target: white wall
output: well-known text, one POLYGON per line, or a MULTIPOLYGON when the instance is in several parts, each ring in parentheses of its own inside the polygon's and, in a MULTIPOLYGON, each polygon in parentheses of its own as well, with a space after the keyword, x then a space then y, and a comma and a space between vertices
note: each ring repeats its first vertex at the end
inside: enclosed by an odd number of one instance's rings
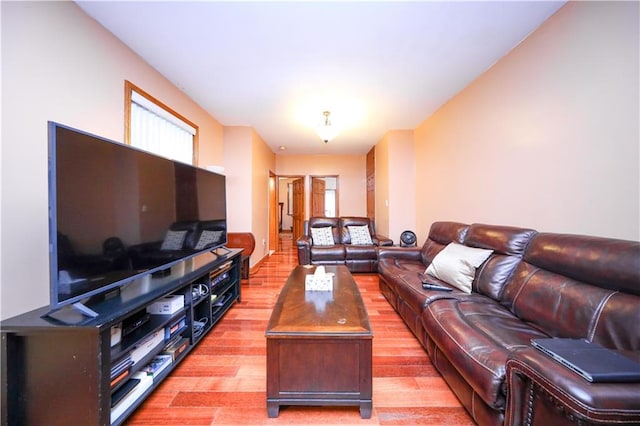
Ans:
POLYGON ((389 145, 389 169, 388 184, 390 188, 403 188, 399 191, 392 191, 388 194, 389 198, 388 206, 389 214, 389 227, 387 236, 393 239, 396 244, 400 243, 399 239, 402 232, 406 230, 416 231, 416 187, 411 183, 415 182, 416 168, 420 165, 415 163, 415 152, 413 131, 405 130, 401 131, 397 130, 388 133, 389 145))
MULTIPOLYGON (((251 193, 252 199, 252 231, 256 240, 256 247, 254 252, 261 258, 268 256, 270 244, 269 220, 270 196, 270 172, 275 171, 275 155, 268 146, 256 132, 252 128, 251 132, 252 142, 252 163, 251 167, 252 179, 251 193)), ((277 241, 271 246, 277 247, 277 241)), ((274 198, 275 196, 275 186, 273 190, 274 198)))
POLYGON ((394 238, 390 234, 390 211, 388 203, 389 198, 392 191, 402 193, 408 188, 415 194, 415 185, 409 183, 405 186, 400 185, 392 189, 390 186, 391 163, 390 165, 390 137, 388 131, 382 139, 375 147, 375 213, 376 233, 390 238, 394 238))
POLYGON ((2 78, 2 192, 0 284, 1 292, 0 317, 5 318, 49 304, 47 164, 47 121, 52 120, 115 140, 124 140, 124 81, 129 80, 200 126, 200 165, 222 164, 222 126, 213 118, 71 2, 1 2, 2 78))
POLYGON ((256 247, 251 257, 250 263, 252 267, 268 254, 269 230, 268 226, 269 198, 269 172, 275 168, 275 155, 259 136, 252 128, 243 126, 227 126, 224 130, 224 155, 225 173, 227 177, 227 192, 228 228, 230 232, 252 232, 256 241, 256 247))
POLYGON ((569 2, 521 44, 416 129, 416 208, 419 241, 424 241, 432 221, 451 220, 532 227, 540 231, 586 234, 634 240, 640 239, 639 30, 639 2, 569 2))
POLYGON ((416 231, 416 192, 421 190, 415 186, 416 169, 414 139, 414 134, 412 130, 393 130, 387 132, 375 148, 376 218, 377 233, 389 237, 398 245, 401 233, 406 230, 416 231))
POLYGON ((250 190, 252 183, 252 176, 250 172, 252 164, 251 128, 239 126, 226 126, 224 130, 224 161, 227 191, 227 210, 237 212, 227 218, 228 232, 252 232, 252 199, 250 190))

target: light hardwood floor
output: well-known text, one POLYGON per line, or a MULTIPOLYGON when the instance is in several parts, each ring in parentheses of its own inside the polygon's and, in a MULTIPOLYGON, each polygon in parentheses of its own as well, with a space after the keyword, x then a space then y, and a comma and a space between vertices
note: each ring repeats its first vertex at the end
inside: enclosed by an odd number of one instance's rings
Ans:
POLYGON ((266 410, 266 348, 265 329, 275 301, 291 270, 298 262, 291 239, 285 237, 280 240, 279 250, 270 257, 250 279, 242 281, 242 298, 145 402, 128 421, 128 425, 398 425, 473 425, 472 421, 448 387, 430 363, 425 351, 379 291, 377 274, 354 274, 367 308, 374 334, 373 347, 373 410, 371 419, 361 420, 358 407, 282 407, 278 418, 268 418, 266 410))

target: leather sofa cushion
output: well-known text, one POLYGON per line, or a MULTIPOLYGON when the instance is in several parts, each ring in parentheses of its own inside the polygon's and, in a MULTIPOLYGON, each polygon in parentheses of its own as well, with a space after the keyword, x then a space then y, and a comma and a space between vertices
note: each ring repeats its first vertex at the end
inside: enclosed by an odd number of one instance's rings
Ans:
POLYGON ((378 265, 378 274, 394 285, 391 287, 395 290, 396 286, 396 279, 403 274, 408 272, 414 274, 417 278, 417 274, 424 272, 425 267, 419 257, 419 252, 415 250, 396 247, 392 247, 379 250, 378 265))
POLYGON ((367 225, 360 226, 348 226, 349 236, 352 245, 373 245, 374 243, 371 236, 371 233, 367 225))
POLYGON ((469 226, 463 243, 468 246, 493 250, 494 254, 476 272, 476 278, 473 283, 473 291, 486 295, 498 301, 505 285, 512 275, 517 265, 520 261, 531 239, 536 235, 536 231, 531 229, 507 226, 501 226, 481 224, 473 224, 469 226))
POLYGON ((587 283, 592 283, 600 287, 633 294, 640 296, 640 242, 596 237, 559 234, 540 233, 533 239, 525 257, 526 261, 539 267, 564 276, 587 283))
MULTIPOLYGON (((416 272, 407 272, 395 278, 395 290, 397 295, 401 299, 410 307, 414 314, 419 316, 426 305, 436 300, 443 298, 458 298, 465 297, 468 295, 456 289, 452 292, 446 292, 423 289, 421 280, 416 272)), ((442 285, 447 285, 435 278, 430 277, 430 281, 438 283, 442 285)))
POLYGON ((471 294, 462 299, 439 299, 428 304, 421 317, 424 328, 428 330, 433 342, 464 379, 484 401, 488 405, 497 410, 504 410, 506 399, 505 365, 510 352, 516 349, 530 346, 530 339, 548 336, 519 319, 497 302, 477 294, 471 294))
POLYGON ((340 224, 341 242, 345 244, 352 244, 350 232, 348 228, 350 226, 365 226, 368 228, 370 236, 374 235, 374 231, 371 226, 371 220, 367 217, 340 217, 340 224))
POLYGON ((501 303, 524 321, 529 322, 553 337, 584 338, 595 341, 607 347, 625 350, 640 350, 640 308, 640 298, 637 294, 640 280, 640 243, 593 237, 545 234, 538 234, 531 242, 523 261, 517 268, 511 281, 505 288, 501 303), (623 294, 616 290, 628 292, 623 294))
POLYGON ((480 267, 476 271, 476 276, 472 284, 473 291, 487 296, 495 300, 499 300, 509 279, 511 278, 517 266, 522 261, 520 257, 495 253, 480 267))
POLYGON ((311 255, 311 259, 315 262, 328 262, 326 261, 334 262, 338 261, 344 262, 345 258, 345 249, 343 245, 336 245, 332 246, 312 246, 310 249, 311 255))
POLYGON ((523 262, 518 267, 514 276, 514 282, 506 287, 504 300, 506 305, 523 321, 529 322, 554 337, 584 338, 612 348, 640 350, 640 332, 638 326, 640 319, 640 297, 588 285, 523 262))
POLYGON ((640 298, 633 295, 622 293, 615 293, 609 298, 601 310, 599 319, 593 328, 588 338, 606 347, 630 351, 640 351, 640 298))
POLYGON ((346 259, 345 264, 350 271, 356 273, 369 273, 376 270, 376 266, 377 262, 375 259, 346 259))
POLYGON ((445 245, 451 242, 463 243, 469 228, 469 225, 463 223, 455 222, 442 221, 440 222, 434 222, 431 226, 429 232, 429 239, 442 245, 445 245))
POLYGON ((312 244, 315 246, 328 246, 335 245, 335 241, 333 237, 332 228, 330 227, 319 227, 311 227, 310 230, 312 238, 312 244))
POLYGON ((319 227, 319 228, 328 227, 332 227, 333 239, 336 244, 341 244, 342 242, 339 224, 339 218, 313 217, 311 217, 307 223, 309 229, 305 229, 305 234, 310 236, 310 228, 319 227))
POLYGON ((346 260, 373 260, 377 259, 376 247, 372 245, 368 246, 348 245, 344 245, 345 255, 346 260))
POLYGON ((429 235, 422 248, 421 255, 423 264, 425 265, 425 269, 433 260, 438 253, 448 244, 452 242, 460 243, 462 244, 468 230, 469 226, 465 224, 456 222, 434 222, 430 228, 429 235))
POLYGON ((503 254, 522 257, 532 237, 536 235, 536 231, 531 229, 507 226, 490 225, 482 224, 471 224, 464 239, 464 244, 473 247, 490 249, 503 254))

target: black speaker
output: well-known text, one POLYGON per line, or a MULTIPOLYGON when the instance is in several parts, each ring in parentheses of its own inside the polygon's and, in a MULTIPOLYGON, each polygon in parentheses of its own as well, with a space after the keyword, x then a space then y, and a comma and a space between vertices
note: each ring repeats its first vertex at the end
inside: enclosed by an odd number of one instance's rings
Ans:
POLYGON ((417 244, 417 239, 415 233, 411 231, 407 230, 403 232, 402 231, 400 238, 400 246, 403 247, 407 247, 416 246, 417 244))

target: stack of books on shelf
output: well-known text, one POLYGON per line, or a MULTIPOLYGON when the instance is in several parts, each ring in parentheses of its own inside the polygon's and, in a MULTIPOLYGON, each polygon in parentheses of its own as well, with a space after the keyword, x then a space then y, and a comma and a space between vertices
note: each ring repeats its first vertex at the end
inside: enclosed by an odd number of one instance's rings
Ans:
POLYGON ((222 273, 217 276, 211 280, 211 286, 212 288, 215 287, 222 282, 223 282, 229 278, 229 271, 222 273))
POLYGON ((165 340, 170 340, 175 336, 183 331, 186 327, 187 322, 186 321, 186 315, 183 315, 165 328, 165 340))
POLYGON ((111 406, 110 419, 112 424, 127 411, 126 410, 130 407, 142 396, 144 392, 152 386, 154 379, 143 372, 137 372, 126 382, 111 395, 111 406))
POLYGON ((176 361, 179 357, 186 349, 189 343, 189 339, 184 337, 180 335, 176 335, 168 342, 163 351, 162 354, 171 356, 172 360, 176 361))
POLYGON ((212 300, 214 308, 218 308, 223 306, 232 296, 234 295, 229 292, 219 297, 216 296, 216 300, 212 300))
POLYGON ((149 354, 160 345, 164 343, 165 339, 165 330, 161 329, 148 336, 144 338, 130 354, 134 364, 140 361, 149 354))
POLYGON ((159 354, 153 358, 151 362, 141 369, 148 376, 152 377, 153 381, 155 382, 162 372, 172 363, 173 359, 171 355, 167 354, 159 354))
POLYGON ((111 386, 112 389, 121 383, 129 376, 130 368, 134 363, 129 353, 117 362, 112 365, 110 374, 111 386))

